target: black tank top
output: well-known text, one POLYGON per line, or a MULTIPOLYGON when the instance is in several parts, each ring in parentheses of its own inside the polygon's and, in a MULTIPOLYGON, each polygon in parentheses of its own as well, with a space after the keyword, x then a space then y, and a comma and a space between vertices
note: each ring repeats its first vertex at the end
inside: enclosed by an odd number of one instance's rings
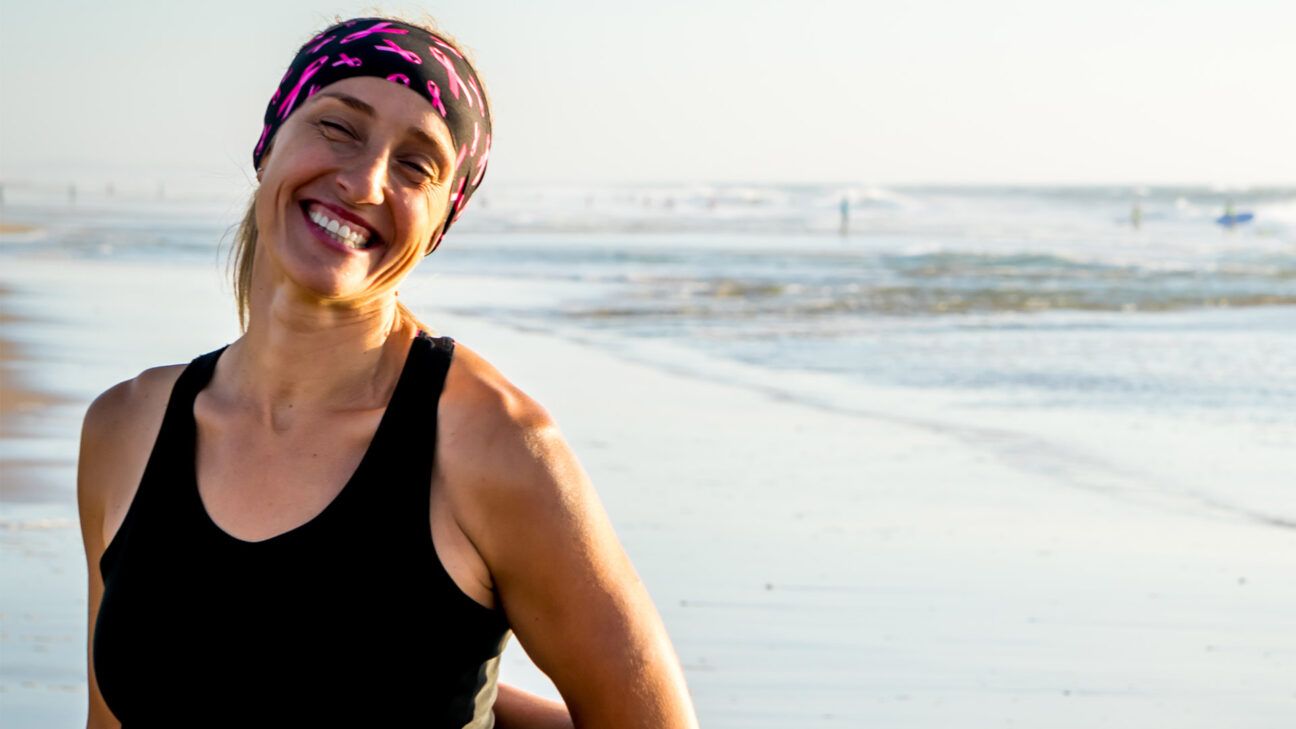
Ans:
POLYGON ((125 729, 153 726, 360 726, 493 727, 499 659, 512 632, 502 612, 486 608, 462 592, 446 572, 432 545, 429 514, 438 402, 453 353, 454 339, 420 332, 413 340, 394 392, 361 463, 339 495, 312 521, 269 539, 250 543, 227 533, 210 518, 199 495, 195 473, 195 395, 207 385, 226 346, 195 358, 176 381, 148 464, 125 519, 99 561, 105 589, 94 632, 93 661, 101 693, 125 729))

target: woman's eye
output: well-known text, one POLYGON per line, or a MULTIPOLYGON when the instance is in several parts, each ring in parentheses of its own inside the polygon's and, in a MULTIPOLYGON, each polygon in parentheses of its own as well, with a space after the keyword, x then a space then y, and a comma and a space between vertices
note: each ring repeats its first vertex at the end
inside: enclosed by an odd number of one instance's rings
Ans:
POLYGON ((433 173, 422 165, 415 163, 407 162, 406 164, 411 168, 420 173, 424 175, 429 177, 433 176, 433 173))
POLYGON ((334 129, 341 131, 349 136, 353 136, 348 129, 338 124, 332 122, 326 121, 320 121, 321 126, 322 126, 334 129))
MULTIPOLYGON (((405 162, 406 165, 415 171, 426 177, 434 177, 435 173, 423 165, 415 162, 405 162)), ((351 133, 349 129, 339 124, 329 121, 321 120, 319 123, 320 126, 340 131, 353 138, 355 135, 351 133)))

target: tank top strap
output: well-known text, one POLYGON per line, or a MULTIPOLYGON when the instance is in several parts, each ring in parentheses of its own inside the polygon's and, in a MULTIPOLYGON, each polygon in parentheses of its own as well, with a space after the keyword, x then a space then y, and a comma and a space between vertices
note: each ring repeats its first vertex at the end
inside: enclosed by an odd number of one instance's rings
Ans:
POLYGON ((209 383, 213 375, 217 361, 221 355, 231 345, 227 344, 216 349, 194 358, 182 373, 176 384, 176 391, 181 392, 191 405, 197 393, 209 383))
POLYGON ((407 473, 419 490, 419 495, 424 495, 430 482, 436 445, 437 407, 449 369, 455 341, 449 336, 434 337, 420 329, 409 351, 410 360, 404 369, 397 393, 389 404, 388 422, 382 438, 374 442, 375 462, 386 464, 391 468, 408 468, 407 473))
POLYGON ((230 345, 226 345, 193 358, 174 383, 163 418, 162 424, 145 470, 143 481, 146 483, 163 474, 157 470, 161 468, 173 469, 176 454, 188 448, 193 437, 193 407, 197 394, 210 381, 218 358, 230 345))
POLYGON ((410 414, 415 417, 424 418, 429 415, 435 417, 437 404, 444 388, 453 356, 455 341, 449 335, 434 337, 420 330, 419 341, 411 354, 420 358, 414 364, 414 381, 410 389, 409 402, 415 407, 410 414))

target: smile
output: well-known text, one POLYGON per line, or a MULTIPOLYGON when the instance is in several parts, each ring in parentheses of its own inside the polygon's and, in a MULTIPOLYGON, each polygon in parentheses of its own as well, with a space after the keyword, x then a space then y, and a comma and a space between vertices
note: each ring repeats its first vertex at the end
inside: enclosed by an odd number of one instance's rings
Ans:
POLYGON ((303 204, 303 211, 315 230, 332 242, 351 250, 364 250, 375 247, 380 243, 377 237, 372 235, 370 231, 358 224, 340 220, 326 208, 316 203, 303 204))

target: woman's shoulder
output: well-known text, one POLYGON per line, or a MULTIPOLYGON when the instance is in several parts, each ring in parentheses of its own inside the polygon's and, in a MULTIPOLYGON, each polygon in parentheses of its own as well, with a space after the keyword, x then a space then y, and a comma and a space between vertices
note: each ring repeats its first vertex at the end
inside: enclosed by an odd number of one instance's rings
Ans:
MULTIPOLYGON (((122 504, 129 503, 147 462, 153 440, 160 429, 172 388, 187 364, 153 366, 128 379, 116 383, 99 394, 87 408, 83 420, 78 461, 78 499, 84 528, 101 525, 106 511, 119 511, 122 504)), ((88 546, 98 542, 89 540, 99 536, 99 531, 87 532, 88 546)))
POLYGON ((468 429, 474 431, 491 431, 501 428, 533 426, 551 421, 550 414, 544 406, 510 379, 493 364, 473 348, 459 341, 454 341, 452 357, 443 390, 440 408, 441 414, 454 420, 459 429, 468 429))
POLYGON ((121 381, 106 389, 95 398, 87 409, 85 421, 87 428, 116 431, 122 427, 137 424, 141 418, 146 419, 153 415, 160 422, 166 403, 177 380, 186 367, 187 363, 155 366, 148 368, 131 378, 121 381))
POLYGON ((457 342, 438 408, 438 460, 453 490, 477 504, 491 496, 488 490, 527 488, 527 475, 545 470, 553 465, 555 453, 566 449, 557 423, 547 408, 470 346, 457 342))

